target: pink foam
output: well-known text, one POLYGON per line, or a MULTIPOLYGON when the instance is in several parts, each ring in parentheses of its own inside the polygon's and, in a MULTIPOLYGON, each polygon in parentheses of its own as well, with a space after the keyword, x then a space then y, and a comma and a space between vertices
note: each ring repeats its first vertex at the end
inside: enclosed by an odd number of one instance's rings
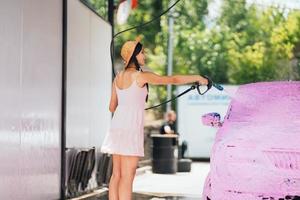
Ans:
POLYGON ((203 200, 207 196, 213 200, 242 200, 263 199, 263 197, 274 197, 274 199, 283 198, 287 195, 296 195, 300 196, 300 82, 269 82, 250 84, 240 86, 235 96, 230 105, 222 127, 218 131, 215 140, 211 155, 211 167, 205 186, 203 194, 203 200))
POLYGON ((209 113, 202 116, 202 124, 209 126, 216 127, 220 127, 221 125, 220 119, 221 121, 221 119, 219 114, 217 113, 209 113))

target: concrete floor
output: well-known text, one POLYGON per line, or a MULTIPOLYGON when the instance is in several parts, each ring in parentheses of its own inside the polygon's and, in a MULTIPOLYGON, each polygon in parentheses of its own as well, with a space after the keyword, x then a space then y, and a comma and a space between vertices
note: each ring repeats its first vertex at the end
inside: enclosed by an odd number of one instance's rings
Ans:
MULTIPOLYGON (((134 182, 133 186, 133 190, 135 193, 152 195, 158 197, 174 196, 181 197, 185 197, 189 199, 201 199, 205 178, 209 171, 209 162, 193 162, 192 165, 191 172, 187 173, 179 173, 168 175, 170 174, 156 174, 152 173, 151 169, 145 171, 145 173, 136 176, 134 182)), ((165 197, 161 199, 166 199, 165 197)))
MULTIPOLYGON (((140 169, 135 178, 133 185, 133 200, 201 200, 202 192, 206 176, 209 170, 209 162, 192 162, 191 172, 187 173, 165 174, 156 174, 152 173, 151 167, 145 167, 144 169, 140 169)), ((100 194, 96 197, 85 198, 84 200, 108 200, 107 192, 100 194)))
MULTIPOLYGON (((138 194, 134 193, 133 195, 133 199, 131 200, 200 200, 199 198, 183 197, 177 197, 171 196, 159 197, 151 195, 138 194)), ((104 195, 92 197, 81 199, 82 200, 108 200, 108 198, 107 194, 104 195)))

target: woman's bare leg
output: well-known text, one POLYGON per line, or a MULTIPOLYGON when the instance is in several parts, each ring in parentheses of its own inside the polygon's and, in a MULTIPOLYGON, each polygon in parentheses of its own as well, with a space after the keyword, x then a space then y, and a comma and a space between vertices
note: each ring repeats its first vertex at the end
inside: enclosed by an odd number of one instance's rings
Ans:
POLYGON ((121 156, 121 175, 119 183, 119 200, 131 200, 132 198, 132 187, 134 178, 136 173, 136 169, 138 164, 139 157, 135 156, 121 156))
POLYGON ((120 178, 121 170, 120 160, 121 161, 120 155, 113 154, 113 170, 112 175, 110 179, 109 186, 109 200, 119 200, 118 195, 118 187, 120 178))

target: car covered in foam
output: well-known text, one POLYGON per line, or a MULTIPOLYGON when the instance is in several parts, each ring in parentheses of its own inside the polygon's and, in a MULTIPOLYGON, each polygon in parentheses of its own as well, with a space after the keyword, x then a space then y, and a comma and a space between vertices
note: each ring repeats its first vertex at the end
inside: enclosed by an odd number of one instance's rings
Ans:
MULTIPOLYGON (((203 194, 203 200, 231 200, 282 199, 300 199, 300 82, 294 81, 292 82, 269 82, 248 84, 240 86, 230 103, 229 108, 222 124, 218 130, 211 153, 210 171, 206 179, 203 194)), ((215 120, 212 124, 216 124, 215 120)))

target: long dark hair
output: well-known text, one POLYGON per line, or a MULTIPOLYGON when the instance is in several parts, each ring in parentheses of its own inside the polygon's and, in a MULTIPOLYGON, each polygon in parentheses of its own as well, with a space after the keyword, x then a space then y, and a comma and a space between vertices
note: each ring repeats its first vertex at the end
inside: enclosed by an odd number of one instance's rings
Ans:
MULTIPOLYGON (((138 41, 137 45, 136 45, 132 55, 126 67, 125 66, 125 70, 132 62, 135 65, 136 69, 136 70, 141 71, 142 71, 142 69, 139 64, 136 57, 141 51, 143 47, 141 43, 139 42, 138 41)), ((146 83, 147 93, 146 100, 145 100, 147 103, 148 99, 149 87, 148 83, 146 83)))

